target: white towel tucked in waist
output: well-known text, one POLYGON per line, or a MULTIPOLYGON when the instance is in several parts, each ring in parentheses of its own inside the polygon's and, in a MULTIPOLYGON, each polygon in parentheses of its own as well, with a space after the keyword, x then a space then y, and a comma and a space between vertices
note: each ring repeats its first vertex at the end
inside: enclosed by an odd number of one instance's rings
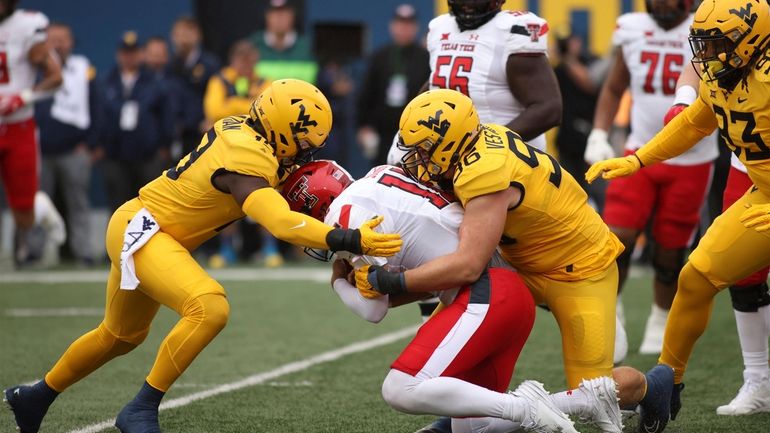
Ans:
POLYGON ((126 290, 134 290, 138 286, 140 282, 136 274, 133 254, 145 245, 150 239, 154 235, 159 231, 160 227, 149 212, 145 208, 141 208, 135 215, 128 224, 124 233, 124 242, 120 257, 121 279, 120 288, 126 290))

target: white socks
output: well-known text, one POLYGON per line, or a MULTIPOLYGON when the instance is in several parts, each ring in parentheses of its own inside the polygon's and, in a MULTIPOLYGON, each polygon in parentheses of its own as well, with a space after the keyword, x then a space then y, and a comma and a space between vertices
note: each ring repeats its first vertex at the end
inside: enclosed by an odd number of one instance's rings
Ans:
POLYGON ((451 377, 439 377, 424 379, 420 379, 392 368, 384 381, 382 387, 382 394, 384 399, 391 407, 402 412, 416 414, 429 414, 453 417, 489 417, 502 418, 521 423, 526 415, 527 407, 523 400, 510 394, 500 393, 451 377))
POLYGON ((770 369, 768 366, 768 339, 770 336, 770 305, 758 308, 758 312, 744 312, 734 311, 736 319, 736 323, 745 366, 744 375, 745 379, 759 380, 770 376, 770 369))

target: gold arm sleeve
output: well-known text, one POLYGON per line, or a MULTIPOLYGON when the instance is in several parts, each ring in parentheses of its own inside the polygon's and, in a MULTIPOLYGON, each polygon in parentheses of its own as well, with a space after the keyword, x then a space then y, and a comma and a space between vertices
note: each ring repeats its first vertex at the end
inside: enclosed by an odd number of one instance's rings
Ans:
POLYGON ((242 209, 246 214, 268 230, 274 236, 284 241, 297 245, 314 248, 329 249, 326 240, 327 235, 333 228, 306 215, 291 211, 287 202, 277 191, 271 188, 262 188, 252 192, 243 203, 242 209))
POLYGON ((671 121, 646 144, 635 153, 645 167, 674 157, 682 154, 712 132, 717 126, 715 114, 700 97, 671 121))

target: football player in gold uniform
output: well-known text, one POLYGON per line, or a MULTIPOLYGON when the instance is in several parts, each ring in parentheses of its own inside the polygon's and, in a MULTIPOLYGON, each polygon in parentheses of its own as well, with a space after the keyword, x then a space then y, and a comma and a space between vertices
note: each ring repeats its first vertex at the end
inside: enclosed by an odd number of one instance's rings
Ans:
POLYGON ((553 157, 524 143, 517 134, 501 125, 481 124, 470 99, 456 91, 441 89, 422 93, 406 106, 400 122, 400 145, 408 151, 402 163, 420 180, 453 191, 465 209, 457 251, 403 273, 390 272, 376 265, 356 271, 357 287, 385 293, 420 292, 460 286, 476 280, 499 245, 505 259, 520 273, 536 300, 549 306, 561 330, 564 364, 568 386, 575 391, 553 395, 556 405, 565 412, 591 419, 607 432, 621 432, 618 404, 596 406, 598 394, 616 392, 611 376, 618 382, 621 407, 637 403, 645 393, 645 377, 634 369, 624 368, 613 374, 613 354, 618 273, 615 261, 624 247, 588 203, 586 194, 573 177, 563 170, 553 157), (605 377, 611 385, 603 389, 581 387, 581 380, 605 377))
POLYGON ((400 236, 373 232, 379 220, 371 220, 356 230, 337 229, 290 210, 286 200, 274 189, 296 163, 324 144, 332 124, 332 113, 328 102, 318 89, 306 82, 286 79, 273 82, 252 105, 248 115, 228 117, 216 122, 193 152, 139 191, 139 197, 124 204, 112 216, 106 234, 107 251, 112 264, 107 285, 107 298, 104 320, 98 327, 75 341, 40 382, 32 386, 18 386, 5 390, 4 396, 13 409, 18 427, 25 433, 37 432, 47 409, 57 395, 113 358, 131 351, 144 340, 161 304, 173 309, 182 317, 162 343, 155 362, 137 396, 117 416, 116 425, 122 433, 159 433, 158 406, 163 395, 195 358, 227 323, 229 310, 224 288, 196 263, 190 252, 228 224, 247 215, 280 239, 303 246, 386 256, 394 254, 400 249, 400 236), (146 242, 137 249, 134 244, 146 242))
MULTIPOLYGON (((680 154, 717 128, 726 144, 746 167, 753 185, 713 223, 690 256, 678 279, 678 288, 667 323, 662 351, 657 369, 673 369, 673 374, 660 375, 669 385, 669 391, 660 396, 663 413, 648 417, 648 425, 664 425, 669 418, 674 419, 681 406, 682 379, 694 345, 707 326, 714 298, 718 292, 770 263, 770 149, 770 58, 767 45, 770 40, 770 8, 765 0, 705 0, 697 9, 691 29, 690 41, 694 56, 693 63, 701 78, 698 99, 678 115, 649 142, 633 155, 597 162, 588 171, 585 178, 590 181, 601 175, 607 179, 633 174, 642 167, 657 163, 680 154)), ((662 431, 661 427, 647 431, 662 431)))

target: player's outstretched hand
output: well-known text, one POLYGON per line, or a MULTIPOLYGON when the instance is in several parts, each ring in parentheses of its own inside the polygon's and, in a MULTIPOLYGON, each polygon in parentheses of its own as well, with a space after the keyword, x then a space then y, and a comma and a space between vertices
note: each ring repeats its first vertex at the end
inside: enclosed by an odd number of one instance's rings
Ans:
POLYGON ((361 295, 366 298, 371 299, 377 298, 383 295, 376 291, 372 286, 368 279, 369 275, 370 265, 365 265, 355 271, 355 284, 361 295))
POLYGON ((360 234, 360 240, 361 250, 364 255, 389 257, 394 255, 400 251, 402 242, 399 234, 387 234, 379 233, 373 230, 383 221, 382 215, 364 222, 359 228, 360 234))
POLYGON ((585 174, 585 178, 588 183, 592 182, 601 175, 605 179, 611 179, 631 175, 637 172, 642 167, 641 162, 637 156, 633 154, 622 158, 614 158, 594 163, 585 174))
POLYGON ((762 233, 770 230, 770 204, 760 204, 758 205, 752 205, 744 211, 740 217, 740 222, 747 228, 752 228, 758 232, 762 233))

